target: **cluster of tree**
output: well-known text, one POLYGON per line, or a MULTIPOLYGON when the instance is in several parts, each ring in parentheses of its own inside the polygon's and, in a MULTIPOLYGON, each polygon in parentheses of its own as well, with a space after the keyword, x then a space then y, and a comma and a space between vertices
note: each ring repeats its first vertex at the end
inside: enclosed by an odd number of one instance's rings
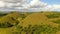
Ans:
POLYGON ((59 28, 50 26, 51 25, 34 25, 36 26, 29 25, 28 27, 24 27, 19 25, 15 28, 17 28, 16 31, 13 31, 12 34, 24 34, 22 33, 27 34, 43 34, 41 33, 46 34, 54 34, 59 30, 60 30, 59 28))
POLYGON ((23 20, 26 16, 24 14, 20 14, 20 16, 23 20))
POLYGON ((7 19, 6 17, 5 21, 3 17, 3 21, 0 22, 0 28, 8 28, 13 26, 18 25, 19 21, 18 20, 13 18, 14 17, 8 17, 7 19), (9 18, 9 19, 8 20, 8 18, 9 18))
POLYGON ((60 16, 60 12, 51 12, 45 16, 49 17, 47 18, 59 18, 60 16))
POLYGON ((49 15, 45 15, 49 18, 58 18, 60 16, 56 14, 51 14, 49 15))
POLYGON ((13 25, 7 22, 3 23, 0 23, 0 28, 6 28, 14 26, 13 25))
POLYGON ((7 15, 7 13, 5 14, 0 13, 0 17, 7 15))
POLYGON ((60 25, 60 19, 57 20, 51 21, 60 25))

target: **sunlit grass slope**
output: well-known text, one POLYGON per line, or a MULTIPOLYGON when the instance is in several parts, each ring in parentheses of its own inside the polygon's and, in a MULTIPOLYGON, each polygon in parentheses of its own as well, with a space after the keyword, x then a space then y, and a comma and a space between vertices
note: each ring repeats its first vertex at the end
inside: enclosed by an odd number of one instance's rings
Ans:
POLYGON ((32 13, 28 12, 11 12, 3 15, 1 15, 0 20, 0 34, 60 34, 60 12, 35 12, 37 13, 33 12, 35 13, 31 12, 32 13))
POLYGON ((45 14, 41 13, 34 13, 28 16, 23 20, 21 21, 23 22, 22 25, 27 26, 30 24, 34 25, 38 24, 36 25, 47 24, 48 24, 53 26, 57 26, 57 24, 49 21, 47 17, 46 18, 45 14), (53 24, 54 24, 55 25, 53 25, 53 24))

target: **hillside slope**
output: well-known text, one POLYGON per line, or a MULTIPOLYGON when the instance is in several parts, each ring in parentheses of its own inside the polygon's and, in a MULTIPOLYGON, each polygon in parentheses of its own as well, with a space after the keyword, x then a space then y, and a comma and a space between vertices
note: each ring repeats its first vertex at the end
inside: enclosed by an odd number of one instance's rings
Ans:
POLYGON ((34 12, 30 13, 25 12, 27 13, 23 13, 19 12, 21 13, 17 12, 10 12, 12 13, 7 13, 7 14, 0 17, 0 34, 56 34, 60 34, 60 19, 59 21, 60 17, 60 13, 54 12, 41 12, 43 13, 39 12, 33 13, 34 12), (13 27, 10 27, 11 26, 13 27), (4 32, 5 33, 3 33, 3 32, 4 32))

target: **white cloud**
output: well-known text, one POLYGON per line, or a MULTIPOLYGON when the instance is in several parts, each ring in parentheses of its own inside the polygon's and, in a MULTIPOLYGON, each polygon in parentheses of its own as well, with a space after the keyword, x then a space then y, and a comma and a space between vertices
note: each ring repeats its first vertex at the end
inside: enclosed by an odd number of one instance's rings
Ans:
POLYGON ((0 7, 4 7, 5 5, 6 4, 2 1, 0 1, 0 7))
POLYGON ((26 2, 26 0, 2 0, 0 1, 9 2, 16 3, 20 2, 21 3, 26 2))
POLYGON ((1 7, 3 7, 4 6, 9 8, 12 7, 12 8, 16 6, 17 7, 22 6, 22 8, 24 4, 25 5, 27 0, 0 0, 1 1, 0 4, 2 4, 1 7))
POLYGON ((60 8, 60 5, 53 5, 53 8, 57 9, 60 8))
POLYGON ((38 6, 43 7, 47 5, 46 3, 42 2, 39 0, 32 0, 30 3, 31 6, 38 6))
POLYGON ((44 7, 48 4, 43 2, 42 2, 39 0, 33 0, 28 4, 23 4, 23 7, 28 8, 37 7, 35 6, 40 7, 38 6, 43 7, 44 7))
POLYGON ((55 4, 53 5, 48 5, 44 8, 47 10, 52 11, 59 9, 60 9, 60 5, 55 4))
POLYGON ((20 3, 6 3, 6 6, 9 8, 17 7, 20 6, 20 3))
MULTIPOLYGON (((33 0, 29 4, 26 2, 27 0, 1 0, 5 2, 6 7, 10 8, 16 6, 17 7, 17 6, 21 6, 22 8, 26 9, 26 8, 33 8, 33 7, 36 8, 36 7, 43 7, 47 5, 48 4, 40 1, 40 0, 33 0), (15 3, 15 2, 17 2, 15 3), (13 2, 14 1, 14 2, 13 2), (19 2, 18 1, 19 1, 19 2), (12 3, 11 3, 12 2, 12 3)), ((29 0, 28 0, 29 1, 29 0)))
MULTIPOLYGON (((33 0, 29 2, 31 3, 27 3, 27 0, 1 0, 0 3, 0 7, 5 7, 18 9, 25 9, 36 10, 37 11, 38 10, 42 11, 51 10, 49 11, 54 10, 52 11, 59 9, 60 9, 60 5, 55 4, 51 5, 49 5, 46 3, 42 2, 39 0, 33 0), (19 8, 19 6, 20 6, 20 7, 19 8), (38 7, 38 8, 37 9, 37 7, 38 7)), ((28 0, 28 1, 29 1, 30 0, 28 0)))

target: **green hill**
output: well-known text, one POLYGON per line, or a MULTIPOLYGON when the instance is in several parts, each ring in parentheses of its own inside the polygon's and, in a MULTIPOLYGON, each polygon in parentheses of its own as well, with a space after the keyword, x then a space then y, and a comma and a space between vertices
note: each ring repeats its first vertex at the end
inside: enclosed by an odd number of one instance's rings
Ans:
POLYGON ((11 13, 1 14, 0 13, 1 18, 0 16, 0 34, 58 34, 60 33, 60 12, 35 12, 37 13, 33 12, 29 13, 31 12, 9 12, 11 13), (4 32, 5 33, 3 33, 3 32, 4 32))

